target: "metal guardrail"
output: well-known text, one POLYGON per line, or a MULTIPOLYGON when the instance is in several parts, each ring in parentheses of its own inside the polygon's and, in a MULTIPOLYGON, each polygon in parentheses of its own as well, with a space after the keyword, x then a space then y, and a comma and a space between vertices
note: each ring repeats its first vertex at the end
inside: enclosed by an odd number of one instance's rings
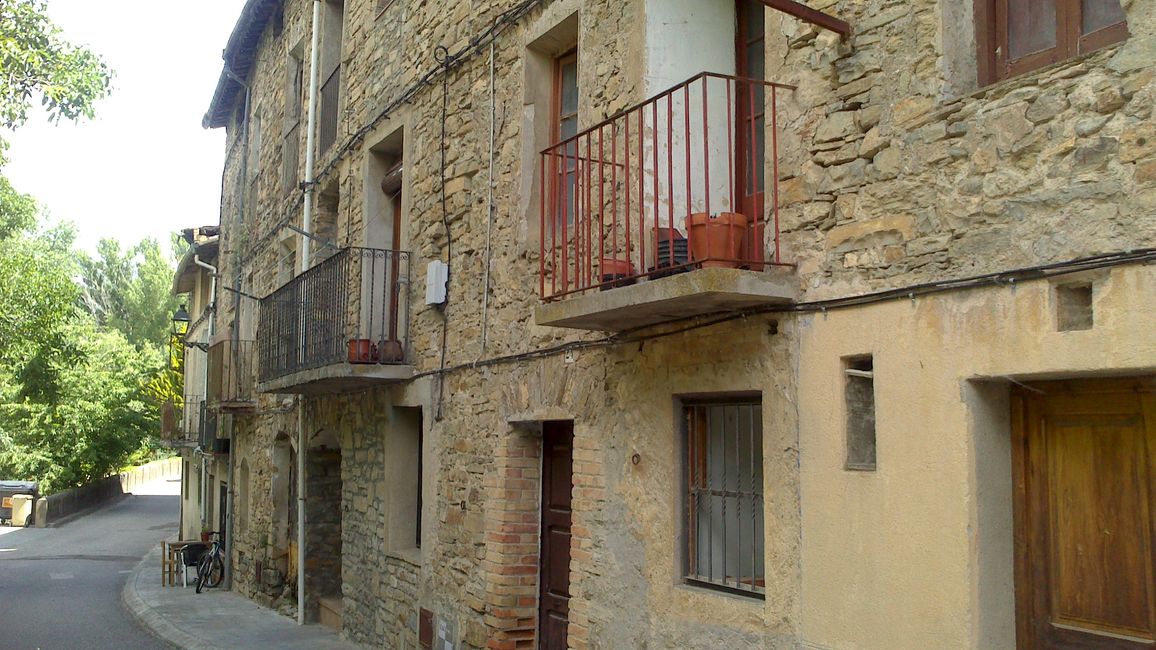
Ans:
POLYGON ((352 247, 343 249, 304 272, 260 301, 258 352, 259 380, 267 381, 297 372, 339 363, 368 363, 401 364, 406 362, 409 347, 404 315, 408 313, 409 256, 408 252, 352 247))
POLYGON ((595 289, 607 289, 688 269, 709 266, 739 268, 759 271, 782 263, 779 242, 778 209, 778 93, 794 87, 770 82, 704 72, 543 150, 540 159, 540 295, 545 301, 595 289))

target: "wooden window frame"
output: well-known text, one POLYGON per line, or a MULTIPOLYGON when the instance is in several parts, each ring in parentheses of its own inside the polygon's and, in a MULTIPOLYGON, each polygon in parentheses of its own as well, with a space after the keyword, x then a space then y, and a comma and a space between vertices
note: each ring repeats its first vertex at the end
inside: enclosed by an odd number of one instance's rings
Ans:
POLYGON ((578 115, 577 110, 572 114, 562 114, 563 91, 562 80, 562 71, 565 66, 571 63, 577 65, 578 51, 576 46, 554 58, 552 76, 551 111, 551 118, 550 129, 552 142, 559 142, 561 138, 561 122, 570 117, 577 119, 578 115))
POLYGON ((1126 20, 1087 34, 1082 34, 1083 0, 1055 0, 1057 28, 1056 45, 1049 49, 1029 54, 1014 60, 1009 59, 1008 0, 975 0, 976 43, 979 49, 978 64, 978 78, 980 85, 987 85, 1037 70, 1046 66, 1080 56, 1101 48, 1126 40, 1129 35, 1126 20))
MULTIPOLYGON (((578 71, 578 47, 574 46, 553 58, 551 73, 550 118, 549 130, 551 143, 561 143, 562 139, 561 129, 563 121, 572 117, 575 121, 575 133, 580 131, 578 120, 579 111, 577 105, 573 113, 563 113, 563 68, 571 63, 575 65, 575 82, 576 90, 580 90, 577 77, 578 71)), ((564 220, 567 224, 573 224, 577 216, 567 208, 562 216, 556 215, 551 227, 556 229, 561 227, 564 220)), ((576 196, 578 191, 579 177, 576 160, 574 171, 566 169, 551 170, 556 174, 563 177, 573 173, 576 196)), ((565 188, 565 180, 561 186, 565 188)), ((575 152, 577 147, 575 142, 575 152)))

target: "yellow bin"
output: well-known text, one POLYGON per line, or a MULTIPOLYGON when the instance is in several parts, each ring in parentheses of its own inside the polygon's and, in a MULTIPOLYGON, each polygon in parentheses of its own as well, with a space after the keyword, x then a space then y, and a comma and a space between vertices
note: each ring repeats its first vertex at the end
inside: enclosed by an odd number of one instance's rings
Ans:
POLYGON ((34 496, 21 494, 11 496, 12 508, 11 525, 15 527, 24 527, 33 515, 34 503, 34 496))

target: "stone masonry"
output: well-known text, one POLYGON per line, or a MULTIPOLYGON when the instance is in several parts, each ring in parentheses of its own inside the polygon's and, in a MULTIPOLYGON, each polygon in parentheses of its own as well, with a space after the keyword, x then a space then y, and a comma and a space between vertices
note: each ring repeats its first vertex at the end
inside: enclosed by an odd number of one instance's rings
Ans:
MULTIPOLYGON (((234 533, 234 590, 290 612, 297 578, 289 557, 274 557, 273 540, 285 537, 296 554, 295 534, 273 511, 292 497, 274 490, 274 443, 287 438, 296 450, 299 415, 307 433, 306 606, 311 618, 318 596, 341 596, 344 637, 370 647, 417 648, 422 609, 453 635, 454 648, 508 650, 537 647, 541 421, 574 420, 573 501, 568 644, 572 648, 791 648, 803 646, 802 516, 807 496, 800 491, 799 345, 812 326, 789 311, 658 325, 619 339, 538 325, 537 156, 535 129, 550 108, 532 100, 527 60, 556 26, 577 15, 581 128, 645 99, 646 69, 647 12, 675 0, 346 0, 340 58, 342 81, 336 144, 318 155, 316 189, 326 196, 326 235, 340 247, 365 245, 375 234, 380 179, 366 170, 399 132, 404 161, 400 246, 411 254, 406 323, 413 379, 360 385, 331 394, 261 395, 256 413, 234 417, 233 463, 246 458, 250 474, 248 524, 234 533), (766 598, 736 596, 685 585, 681 573, 683 466, 677 400, 715 394, 759 394, 763 404, 766 598), (421 409, 424 450, 420 548, 391 549, 393 437, 401 409, 421 409), (449 301, 443 308, 425 305, 425 268, 434 259, 450 264, 449 301), (281 587, 264 586, 258 567, 281 570, 281 587), (491 177, 491 115, 496 117, 491 177)), ((847 40, 767 9, 767 78, 798 87, 780 95, 780 213, 783 259, 793 264, 803 303, 1150 246, 1156 239, 1156 5, 1145 0, 1123 0, 1132 36, 1119 44, 983 88, 976 81, 971 3, 928 0, 821 0, 809 4, 852 23, 847 40)), ((286 225, 302 226, 302 191, 282 179, 295 61, 308 73, 311 1, 249 0, 245 9, 265 17, 247 82, 253 85, 250 114, 231 106, 222 198, 220 283, 241 290, 220 294, 219 329, 236 321, 241 338, 260 340, 256 300, 279 288, 286 241, 305 245, 286 225), (242 139, 244 118, 261 125, 261 137, 242 139), (255 159, 255 193, 243 173, 247 156, 255 159)), ((304 121, 295 175, 304 178, 304 121)), ((943 645, 964 648, 967 639, 950 636, 943 645)))

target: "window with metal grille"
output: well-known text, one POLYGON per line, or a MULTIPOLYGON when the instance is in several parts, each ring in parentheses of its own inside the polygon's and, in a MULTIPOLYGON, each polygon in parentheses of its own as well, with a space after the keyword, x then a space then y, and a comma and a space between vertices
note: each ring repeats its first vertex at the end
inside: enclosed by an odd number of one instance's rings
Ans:
POLYGON ((844 360, 846 415, 846 469, 872 471, 876 470, 876 448, 875 407, 873 373, 873 360, 871 356, 851 357, 844 360))
POLYGON ((761 397, 739 397, 707 400, 683 401, 683 416, 685 460, 685 555, 684 578, 689 583, 760 597, 765 594, 762 425, 761 397))

